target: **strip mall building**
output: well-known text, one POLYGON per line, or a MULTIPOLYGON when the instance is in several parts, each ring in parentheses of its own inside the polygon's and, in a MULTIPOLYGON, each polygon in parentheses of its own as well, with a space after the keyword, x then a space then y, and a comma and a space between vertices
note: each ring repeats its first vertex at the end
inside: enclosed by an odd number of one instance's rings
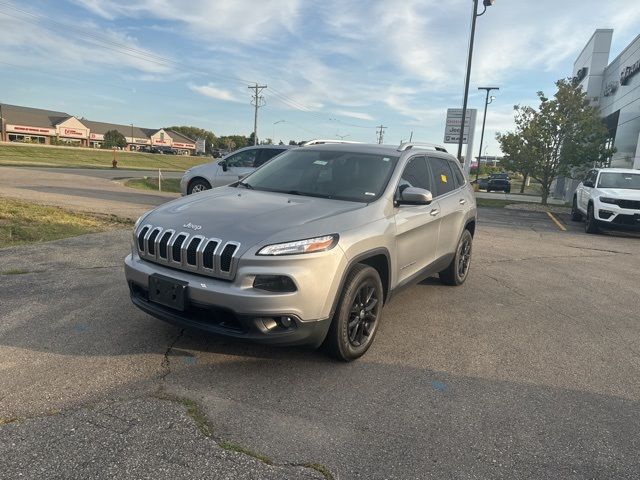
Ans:
POLYGON ((67 113, 5 104, 0 104, 0 141, 32 143, 45 145, 62 144, 89 147, 100 148, 106 132, 110 130, 117 130, 125 137, 127 144, 127 149, 137 150, 143 147, 170 148, 176 150, 179 154, 191 155, 195 154, 197 144, 194 140, 169 129, 155 129, 143 128, 131 125, 121 125, 94 121, 76 117, 67 113))
MULTIPOLYGON (((611 160, 611 167, 640 169, 640 34, 613 60, 609 61, 613 33, 613 29, 598 29, 594 33, 574 63, 573 76, 577 79, 593 105, 598 107, 609 130, 609 142, 617 149, 611 160)), ((559 178, 553 195, 557 198, 571 199, 579 181, 572 181, 571 179, 559 178)))

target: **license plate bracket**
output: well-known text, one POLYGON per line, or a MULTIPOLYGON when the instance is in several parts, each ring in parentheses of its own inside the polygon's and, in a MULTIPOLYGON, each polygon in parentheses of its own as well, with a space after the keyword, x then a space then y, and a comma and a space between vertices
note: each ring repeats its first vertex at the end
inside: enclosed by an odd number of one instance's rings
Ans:
POLYGON ((158 274, 152 274, 149 278, 149 300, 154 302, 179 311, 184 311, 186 306, 186 302, 188 282, 178 280, 158 274))

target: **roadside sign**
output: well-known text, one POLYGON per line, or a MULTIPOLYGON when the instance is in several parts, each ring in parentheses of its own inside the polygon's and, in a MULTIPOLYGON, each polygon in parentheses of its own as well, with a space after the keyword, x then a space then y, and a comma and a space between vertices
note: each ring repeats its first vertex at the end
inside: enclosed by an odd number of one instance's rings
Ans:
MULTIPOLYGON (((462 109, 448 109, 445 126, 444 143, 458 143, 462 127, 462 109)), ((469 135, 473 136, 473 131, 475 128, 477 109, 467 109, 465 117, 463 143, 468 145, 469 141, 469 135)))

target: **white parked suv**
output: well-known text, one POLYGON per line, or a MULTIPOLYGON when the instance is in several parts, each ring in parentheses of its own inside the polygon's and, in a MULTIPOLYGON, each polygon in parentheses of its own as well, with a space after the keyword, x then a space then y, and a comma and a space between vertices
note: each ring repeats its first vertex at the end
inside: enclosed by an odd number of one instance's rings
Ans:
POLYGON ((583 181, 579 184, 573 198, 572 211, 572 220, 577 221, 585 219, 585 232, 590 233, 598 233, 601 228, 640 230, 640 170, 614 168, 590 169, 583 181))

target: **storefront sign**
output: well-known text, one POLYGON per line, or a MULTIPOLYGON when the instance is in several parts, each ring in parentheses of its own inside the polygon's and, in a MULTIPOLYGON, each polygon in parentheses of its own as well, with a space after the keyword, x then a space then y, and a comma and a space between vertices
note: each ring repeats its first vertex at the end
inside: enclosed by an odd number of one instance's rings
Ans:
POLYGON ((90 139, 95 140, 104 140, 104 136, 103 134, 91 133, 90 135, 90 139))
POLYGON ((67 137, 71 137, 86 138, 87 134, 86 135, 86 131, 70 128, 61 128, 60 131, 60 136, 67 137))
MULTIPOLYGON (((462 128, 462 109, 448 109, 445 125, 444 143, 459 143, 460 135, 462 128)), ((465 117, 464 127, 463 144, 468 144, 469 140, 469 134, 475 130, 477 109, 467 109, 465 117)))
POLYGON ((630 78, 640 71, 640 59, 633 64, 624 68, 621 72, 620 77, 620 85, 627 85, 630 78))
POLYGON ((55 135, 55 130, 46 128, 25 126, 19 125, 11 125, 7 124, 6 127, 6 131, 11 132, 16 132, 38 134, 51 135, 51 136, 55 135))
POLYGON ((173 147, 184 148, 191 149, 195 149, 195 145, 193 144, 182 143, 178 143, 174 142, 173 145, 173 147))
POLYGON ((618 89, 618 82, 614 81, 613 82, 609 82, 605 87, 603 94, 606 97, 610 96, 614 94, 615 94, 618 89))

